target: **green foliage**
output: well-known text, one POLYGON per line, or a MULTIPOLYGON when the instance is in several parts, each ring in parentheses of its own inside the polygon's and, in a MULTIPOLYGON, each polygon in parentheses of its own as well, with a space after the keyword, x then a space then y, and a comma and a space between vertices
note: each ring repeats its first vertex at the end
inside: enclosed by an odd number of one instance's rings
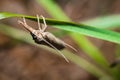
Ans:
MULTIPOLYGON (((53 27, 58 28, 62 30, 69 31, 69 34, 73 39, 78 46, 92 58, 101 68, 98 67, 82 58, 76 55, 71 53, 70 51, 66 50, 62 51, 64 54, 68 59, 82 68, 100 79, 101 80, 119 80, 120 78, 119 72, 118 69, 114 68, 114 69, 109 68, 108 62, 106 60, 97 47, 96 47, 90 43, 90 42, 87 38, 83 36, 84 35, 96 38, 108 41, 115 43, 120 44, 120 33, 114 32, 115 31, 105 30, 104 28, 114 28, 114 26, 119 26, 120 24, 120 17, 119 15, 107 16, 102 17, 87 21, 81 23, 84 23, 82 24, 74 23, 70 21, 70 20, 62 11, 57 4, 56 4, 51 0, 37 0, 46 10, 49 14, 59 20, 51 19, 46 19, 47 25, 53 25, 53 27), (101 29, 99 28, 103 28, 104 29, 101 29), (81 35, 82 33, 83 35, 81 35)), ((34 43, 31 38, 31 36, 27 33, 23 31, 9 27, 10 26, 2 25, 1 23, 0 28, 0 32, 2 32, 4 34, 8 35, 8 36, 18 40, 23 41, 30 44, 34 45, 47 50, 54 53, 59 55, 56 51, 52 49, 47 47, 34 44, 34 43)), ((31 20, 36 21, 37 21, 36 17, 19 14, 10 13, 2 12, 4 13, 0 13, 0 19, 3 19, 15 17, 24 17, 31 20)), ((40 22, 43 23, 43 21, 44 20, 40 19, 40 22)))
MULTIPOLYGON (((46 23, 49 25, 55 25, 56 28, 62 29, 68 31, 77 33, 82 34, 96 38, 101 39, 112 42, 120 44, 120 33, 115 32, 108 30, 101 29, 94 27, 89 26, 87 25, 74 23, 72 22, 61 21, 49 19, 46 19, 46 23)), ((13 14, 12 16, 12 13, 0 13, 1 18, 0 19, 2 19, 12 17, 25 17, 25 18, 37 21, 37 18, 32 16, 27 16, 19 14, 13 14)), ((40 22, 43 23, 42 19, 40 19, 40 22)))
POLYGON ((88 20, 84 22, 81 22, 84 24, 97 27, 98 28, 104 28, 102 29, 109 28, 113 28, 120 27, 120 15, 110 15, 108 16, 103 16, 92 19, 88 20))
MULTIPOLYGON (((115 42, 113 41, 120 38, 116 38, 119 36, 119 33, 111 32, 113 31, 104 30, 93 27, 87 26, 82 24, 78 24, 70 22, 60 21, 56 20, 46 19, 47 24, 54 25, 56 25, 56 28, 61 28, 59 29, 67 30, 73 32, 80 33, 80 34, 82 33, 87 35, 89 34, 90 36, 94 35, 95 37, 99 36, 98 34, 100 34, 102 36, 107 36, 107 33, 109 33, 112 38, 109 37, 109 39, 103 38, 105 39, 109 41, 115 42), (117 39, 110 40, 114 37, 111 36, 113 36, 117 39), (95 33, 99 33, 96 35, 93 33, 95 33)), ((97 76, 97 77, 101 77, 106 75, 107 78, 110 78, 109 74, 107 74, 103 71, 93 65, 92 65, 83 59, 79 57, 75 57, 76 55, 69 56, 71 55, 71 53, 66 51, 65 54, 68 53, 69 53, 69 55, 65 55, 66 57, 75 63, 79 65, 86 70, 91 73, 97 76), (89 65, 89 70, 88 68, 89 65), (83 63, 84 61, 84 65, 83 63), (85 67, 86 66, 88 67, 85 67)), ((27 38, 27 39, 27 41, 24 35, 23 34, 24 32, 21 33, 21 31, 17 31, 11 28, 7 27, 1 27, 0 31, 16 39, 19 39, 26 42, 33 44, 30 39, 29 41, 28 39, 29 39, 31 38, 27 38), (20 35, 15 35, 15 33, 16 32, 20 35)), ((36 21, 38 20, 35 17, 22 15, 20 14, 13 14, 12 16, 12 13, 0 13, 1 18, 0 19, 2 19, 12 17, 23 17, 23 16, 28 19, 30 19, 36 21)), ((40 19, 40 22, 42 22, 42 19, 40 19)), ((97 37, 99 38, 103 39, 101 37, 97 37)))

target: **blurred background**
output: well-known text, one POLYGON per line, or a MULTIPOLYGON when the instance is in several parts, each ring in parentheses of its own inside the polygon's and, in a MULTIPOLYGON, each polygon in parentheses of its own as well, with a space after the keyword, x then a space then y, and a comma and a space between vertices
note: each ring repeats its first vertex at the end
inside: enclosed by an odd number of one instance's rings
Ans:
MULTIPOLYGON (((98 77, 95 76, 91 74, 90 73, 72 62, 68 63, 62 58, 56 55, 51 53, 51 52, 38 47, 12 38, 0 32, 0 80, 98 80, 98 77)), ((103 16, 115 14, 119 14, 120 12, 120 0, 1 0, 0 3, 0 12, 9 12, 23 14, 27 15, 36 16, 36 14, 42 15, 47 18, 56 19, 57 19, 56 14, 58 17, 62 17, 58 10, 54 10, 55 15, 53 17, 52 13, 49 8, 53 4, 49 2, 51 1, 60 8, 66 18, 63 20, 72 19, 70 20, 77 23, 82 22, 101 16, 103 16), (49 7, 45 6, 48 5, 49 7)), ((109 64, 113 62, 115 58, 115 53, 119 50, 117 49, 116 51, 116 45, 110 42, 105 41, 93 38, 87 37, 88 40, 102 52, 104 56, 107 60, 109 64)), ((59 32, 56 34, 60 35, 58 37, 74 47, 80 52, 75 54, 82 57, 90 62, 94 64, 96 62, 89 57, 85 53, 82 49, 78 47, 77 42, 76 42, 64 31, 60 30, 50 27, 48 27, 48 31, 52 33, 54 33, 59 32)), ((0 21, 1 24, 5 24, 16 29, 27 31, 16 22, 22 18, 8 18, 10 19, 5 19, 0 21)), ((29 20, 27 20, 27 23, 31 26, 35 28, 37 28, 37 23, 29 20)), ((114 29, 115 31, 119 31, 119 29, 114 29)), ((58 20, 62 20, 62 18, 60 19, 58 20)), ((18 34, 17 32, 16 35, 18 34)))

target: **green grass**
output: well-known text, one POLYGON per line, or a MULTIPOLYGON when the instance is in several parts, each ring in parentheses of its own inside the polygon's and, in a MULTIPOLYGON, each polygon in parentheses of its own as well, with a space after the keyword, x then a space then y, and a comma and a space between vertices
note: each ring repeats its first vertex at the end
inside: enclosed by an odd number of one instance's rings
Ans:
MULTIPOLYGON (((118 69, 116 68, 111 68, 110 69, 109 64, 104 56, 103 56, 101 51, 89 41, 85 36, 90 36, 90 37, 97 38, 103 40, 109 41, 118 44, 120 44, 120 33, 119 33, 112 31, 106 29, 109 28, 116 28, 113 26, 120 26, 119 18, 120 20, 120 15, 105 16, 103 17, 97 18, 87 21, 82 22, 82 24, 76 23, 71 22, 71 21, 64 13, 56 3, 51 0, 37 0, 43 7, 48 13, 50 15, 56 19, 50 19, 46 18, 47 25, 51 25, 56 28, 58 28, 63 31, 61 32, 68 31, 64 33, 67 33, 71 37, 78 46, 81 49, 92 59, 96 62, 97 66, 82 58, 81 57, 74 54, 67 50, 62 51, 67 58, 74 63, 80 67, 87 71, 101 80, 119 80, 120 78, 120 73, 118 69), (100 66, 102 68, 99 68, 100 66), (84 34, 82 35, 80 34, 84 34), (97 67, 98 65, 99 67, 97 67)), ((13 28, 6 25, 2 25, 1 23, 0 28, 0 32, 1 32, 12 38, 28 43, 39 47, 47 50, 58 55, 59 55, 56 51, 50 48, 43 46, 37 45, 32 41, 31 36, 27 33, 23 31, 16 29, 13 28)), ((36 17, 32 16, 25 15, 21 14, 10 13, 2 12, 4 13, 0 13, 0 19, 3 19, 15 17, 24 17, 30 20, 37 21, 36 17)), ((40 22, 43 23, 42 19, 40 19, 40 22)))

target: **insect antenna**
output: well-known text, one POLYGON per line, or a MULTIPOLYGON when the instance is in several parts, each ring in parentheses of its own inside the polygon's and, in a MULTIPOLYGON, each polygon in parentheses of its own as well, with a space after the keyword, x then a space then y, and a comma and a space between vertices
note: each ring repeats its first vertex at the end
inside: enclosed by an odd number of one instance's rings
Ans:
POLYGON ((43 41, 44 41, 53 48, 59 53, 60 53, 63 58, 68 62, 70 61, 63 55, 64 54, 60 52, 57 48, 47 41, 48 40, 43 39, 43 41))

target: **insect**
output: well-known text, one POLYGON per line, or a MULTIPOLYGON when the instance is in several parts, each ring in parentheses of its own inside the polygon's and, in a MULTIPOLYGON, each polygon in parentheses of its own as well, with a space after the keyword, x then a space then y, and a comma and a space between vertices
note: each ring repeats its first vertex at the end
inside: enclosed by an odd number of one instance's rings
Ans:
POLYGON ((47 26, 45 19, 43 16, 41 16, 43 20, 44 26, 44 28, 41 24, 39 18, 39 17, 37 14, 38 28, 40 29, 36 30, 34 29, 28 25, 27 24, 25 19, 23 16, 23 21, 21 21, 19 20, 18 22, 23 25, 25 29, 27 29, 30 33, 32 37, 35 42, 35 43, 48 46, 54 49, 60 53, 67 62, 69 62, 68 59, 58 50, 63 50, 66 46, 70 47, 72 49, 77 52, 77 50, 68 44, 63 41, 59 39, 49 32, 46 32, 47 26))
POLYGON ((119 63, 120 65, 120 58, 116 59, 113 63, 112 61, 112 64, 110 64, 110 67, 114 67, 118 65, 119 63))

